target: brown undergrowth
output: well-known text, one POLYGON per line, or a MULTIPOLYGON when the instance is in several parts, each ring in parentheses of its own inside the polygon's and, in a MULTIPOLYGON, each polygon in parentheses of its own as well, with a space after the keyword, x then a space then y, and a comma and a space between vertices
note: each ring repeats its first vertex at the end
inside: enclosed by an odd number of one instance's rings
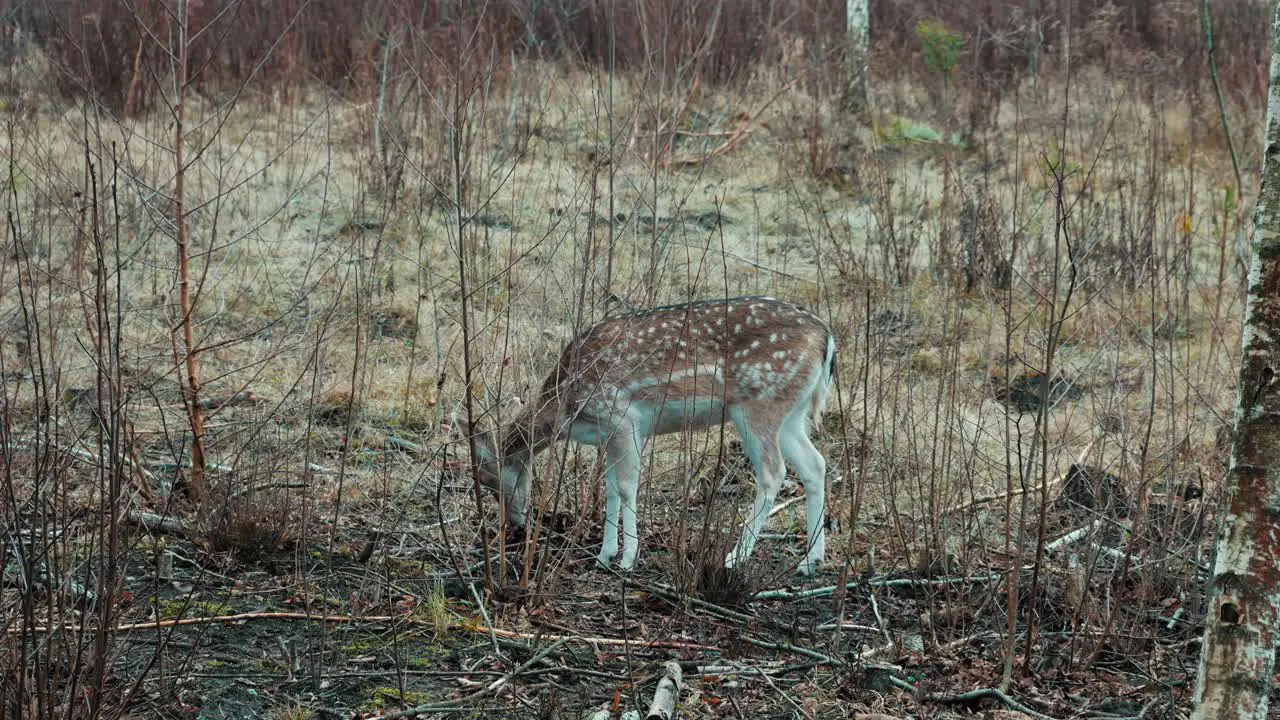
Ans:
MULTIPOLYGON (((646 707, 667 659, 683 665, 682 717, 936 716, 1019 707, 1049 716, 1177 717, 1191 687, 1215 503, 1225 465, 1241 307, 1239 250, 1254 173, 1247 162, 1242 199, 1205 86, 1090 67, 1018 81, 997 97, 941 89, 936 75, 885 72, 869 124, 852 128, 803 45, 779 43, 780 57, 733 83, 520 59, 491 74, 457 74, 448 94, 414 71, 414 55, 383 52, 366 75, 381 91, 355 99, 316 83, 295 85, 287 98, 192 96, 187 189, 209 491, 198 505, 183 493, 191 461, 172 253, 170 117, 153 101, 120 118, 97 106, 48 103, 10 113, 5 132, 8 228, 0 271, 5 555, 0 606, 2 702, 20 716, 336 717, 414 707, 451 717, 591 717, 596 710, 646 707), (840 344, 838 391, 816 437, 828 460, 828 567, 803 584, 788 573, 802 551, 802 502, 784 490, 749 572, 726 573, 715 564, 734 541, 753 479, 732 430, 677 434, 655 440, 641 499, 641 566, 627 578, 594 568, 603 502, 600 459, 593 449, 558 446, 538 458, 537 517, 529 536, 503 537, 491 496, 478 512, 463 447, 449 433, 471 365, 474 413, 487 426, 512 417, 575 329, 611 313, 695 297, 761 293, 797 300, 826 317, 840 344)), ((1259 108, 1232 109, 1238 138, 1254 138, 1259 108)))

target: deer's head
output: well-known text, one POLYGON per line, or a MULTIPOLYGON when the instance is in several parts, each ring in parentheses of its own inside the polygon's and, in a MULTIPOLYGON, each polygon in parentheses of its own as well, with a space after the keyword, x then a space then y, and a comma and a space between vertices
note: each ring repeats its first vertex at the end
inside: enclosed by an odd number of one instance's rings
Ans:
POLYGON ((493 492, 502 500, 508 524, 514 528, 524 527, 531 480, 531 455, 518 427, 513 426, 500 435, 474 427, 462 420, 456 418, 453 423, 464 450, 464 455, 469 455, 468 440, 474 438, 478 463, 476 472, 481 485, 493 492))

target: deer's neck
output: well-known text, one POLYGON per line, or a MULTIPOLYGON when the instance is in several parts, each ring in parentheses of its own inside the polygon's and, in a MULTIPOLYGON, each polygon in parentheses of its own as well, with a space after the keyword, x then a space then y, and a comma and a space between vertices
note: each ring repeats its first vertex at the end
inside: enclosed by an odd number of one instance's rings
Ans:
POLYGON ((501 443, 504 457, 528 459, 550 445, 555 439, 560 429, 558 403, 545 397, 539 399, 527 407, 516 417, 511 422, 504 431, 501 443))

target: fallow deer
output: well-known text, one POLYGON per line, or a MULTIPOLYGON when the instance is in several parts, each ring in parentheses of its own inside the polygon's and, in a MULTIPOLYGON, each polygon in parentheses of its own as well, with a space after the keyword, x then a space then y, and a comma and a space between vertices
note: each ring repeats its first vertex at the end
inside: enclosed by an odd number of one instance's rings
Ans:
MULTIPOLYGON (((638 554, 637 495, 643 447, 650 436, 734 422, 755 472, 756 498, 736 547, 725 559, 726 568, 748 561, 789 466, 798 474, 804 487, 808 548, 798 573, 811 575, 824 556, 825 459, 808 437, 823 411, 836 366, 836 342, 828 326, 817 316, 790 303, 766 297, 736 297, 659 307, 609 318, 579 333, 562 351, 557 367, 546 377, 540 392, 499 436, 476 432, 479 479, 502 496, 510 527, 524 527, 529 503, 533 455, 565 436, 585 445, 604 446, 607 461, 605 527, 597 562, 606 569, 617 555, 619 516, 622 524, 621 570, 631 570, 638 554)), ((463 433, 472 430, 459 422, 463 433)))

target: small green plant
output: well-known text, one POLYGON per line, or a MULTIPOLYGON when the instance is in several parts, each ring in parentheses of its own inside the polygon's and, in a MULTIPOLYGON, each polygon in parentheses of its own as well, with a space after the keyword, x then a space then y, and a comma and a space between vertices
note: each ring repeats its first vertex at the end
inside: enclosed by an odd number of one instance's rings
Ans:
MULTIPOLYGON (((941 96, 934 98, 948 126, 950 114, 953 110, 951 96, 951 81, 958 63, 960 54, 965 45, 965 39, 959 34, 947 28, 945 24, 936 19, 921 20, 916 26, 916 35, 924 56, 926 66, 941 77, 941 96)), ((967 147, 967 142, 958 135, 951 134, 950 144, 963 149, 967 147)), ((927 141, 946 143, 945 138, 949 133, 935 133, 937 137, 927 141)), ((944 209, 948 204, 949 184, 944 189, 943 203, 944 209)))
POLYGON ((345 647, 345 651, 349 657, 357 657, 367 655, 380 650, 387 646, 384 641, 373 639, 364 639, 348 643, 345 647))
POLYGON ((216 617, 234 613, 234 608, 228 604, 209 601, 188 601, 184 599, 158 599, 152 598, 152 602, 155 606, 159 617, 166 619, 173 619, 181 617, 216 617))
POLYGON ((930 69, 947 77, 952 75, 958 62, 960 52, 965 44, 965 40, 957 33, 949 29, 938 19, 921 20, 916 27, 916 35, 924 55, 925 63, 930 69))
POLYGON ((924 123, 900 117, 890 117, 887 122, 873 118, 873 131, 881 142, 888 144, 907 145, 948 145, 961 150, 967 150, 969 146, 967 140, 958 134, 953 134, 949 140, 938 130, 924 123))
POLYGON ((1224 208, 1227 213, 1234 214, 1237 209, 1237 190, 1235 185, 1231 183, 1227 183, 1223 185, 1224 197, 1224 208))
POLYGON ((379 709, 402 706, 400 705, 411 706, 426 704, 430 697, 428 693, 420 691, 403 691, 403 698, 399 688, 391 687, 377 687, 371 692, 372 707, 379 709))
POLYGON ((448 632, 452 624, 452 616, 449 610, 442 580, 437 577, 423 601, 414 612, 424 618, 424 624, 431 629, 436 638, 448 632))

